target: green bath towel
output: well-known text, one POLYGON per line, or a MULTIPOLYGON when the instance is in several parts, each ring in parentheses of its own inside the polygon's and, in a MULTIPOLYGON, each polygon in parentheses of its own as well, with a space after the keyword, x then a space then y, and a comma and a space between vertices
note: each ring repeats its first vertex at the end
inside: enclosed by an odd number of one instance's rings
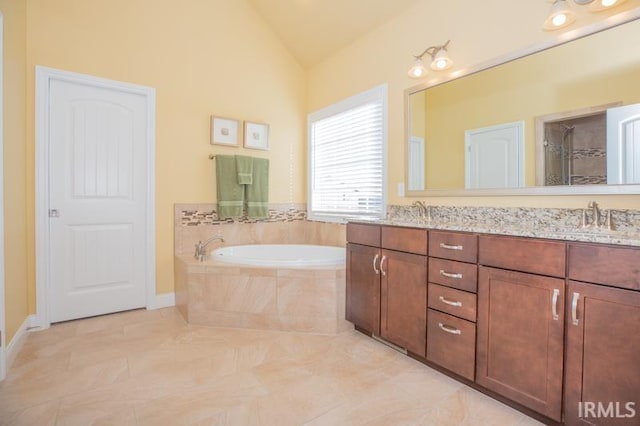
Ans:
POLYGON ((252 185, 246 185, 247 217, 252 218, 264 218, 268 216, 269 184, 269 159, 255 158, 253 160, 253 164, 252 185))
POLYGON ((237 155, 235 155, 236 161, 237 172, 238 184, 245 185, 252 185, 253 163, 253 157, 237 155))
POLYGON ((241 217, 243 213, 244 191, 244 185, 239 185, 238 180, 236 162, 236 156, 216 155, 216 165, 217 201, 218 207, 217 211, 219 219, 224 219, 232 217, 241 217))

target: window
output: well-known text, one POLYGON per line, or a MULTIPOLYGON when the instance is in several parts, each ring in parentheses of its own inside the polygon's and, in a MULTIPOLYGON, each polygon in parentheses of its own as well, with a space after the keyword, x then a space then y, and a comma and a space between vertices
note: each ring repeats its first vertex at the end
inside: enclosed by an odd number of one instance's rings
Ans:
POLYGON ((310 114, 308 120, 309 183, 308 216, 312 219, 328 221, 342 221, 355 218, 383 218, 385 213, 386 165, 385 157, 387 133, 387 85, 385 84, 310 114))

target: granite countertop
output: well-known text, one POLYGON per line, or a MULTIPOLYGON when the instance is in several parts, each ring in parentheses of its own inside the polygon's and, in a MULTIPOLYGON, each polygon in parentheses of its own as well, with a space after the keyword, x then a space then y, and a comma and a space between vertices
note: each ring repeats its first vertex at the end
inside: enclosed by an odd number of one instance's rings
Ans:
POLYGON ((572 230, 554 229, 550 227, 542 229, 531 226, 499 226, 483 224, 475 221, 450 221, 436 220, 428 221, 421 219, 405 220, 401 219, 367 220, 358 219, 349 222, 358 223, 386 225, 419 228, 434 230, 447 230, 511 236, 531 237, 556 240, 600 243, 640 247, 640 232, 636 230, 610 230, 599 228, 576 228, 572 230))

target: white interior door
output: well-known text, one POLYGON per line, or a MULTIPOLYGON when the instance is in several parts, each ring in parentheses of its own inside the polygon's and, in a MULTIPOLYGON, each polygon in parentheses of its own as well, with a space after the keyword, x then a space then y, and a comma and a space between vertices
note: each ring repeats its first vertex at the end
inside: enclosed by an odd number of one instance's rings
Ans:
POLYGON ((424 138, 415 136, 410 136, 408 143, 408 190, 425 190, 425 147, 424 138))
POLYGON ((465 182, 466 188, 512 188, 524 186, 524 121, 465 131, 465 182))
POLYGON ((55 322, 144 307, 146 303, 146 259, 154 254, 147 252, 147 199, 149 162, 147 156, 147 101, 144 96, 126 91, 79 82, 52 79, 49 86, 49 308, 49 322, 55 322))
POLYGON ((6 338, 5 303, 5 290, 4 245, 4 216, 3 167, 3 101, 3 15, 0 11, 0 381, 4 380, 6 376, 6 353, 5 349, 7 344, 6 338))
POLYGON ((607 184, 640 184, 640 104, 625 106, 607 109, 607 184))

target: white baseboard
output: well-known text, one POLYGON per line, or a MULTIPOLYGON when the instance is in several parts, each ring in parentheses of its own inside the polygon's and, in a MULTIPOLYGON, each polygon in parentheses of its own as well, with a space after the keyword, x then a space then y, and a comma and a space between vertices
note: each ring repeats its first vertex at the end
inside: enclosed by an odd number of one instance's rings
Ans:
POLYGON ((18 329, 13 337, 7 346, 6 351, 6 369, 7 373, 9 372, 11 367, 22 347, 25 341, 28 329, 32 327, 32 324, 36 322, 36 318, 35 315, 29 315, 24 321, 18 329))
POLYGON ((173 293, 169 293, 157 294, 156 297, 154 309, 158 309, 175 306, 175 293, 171 292, 173 293))

